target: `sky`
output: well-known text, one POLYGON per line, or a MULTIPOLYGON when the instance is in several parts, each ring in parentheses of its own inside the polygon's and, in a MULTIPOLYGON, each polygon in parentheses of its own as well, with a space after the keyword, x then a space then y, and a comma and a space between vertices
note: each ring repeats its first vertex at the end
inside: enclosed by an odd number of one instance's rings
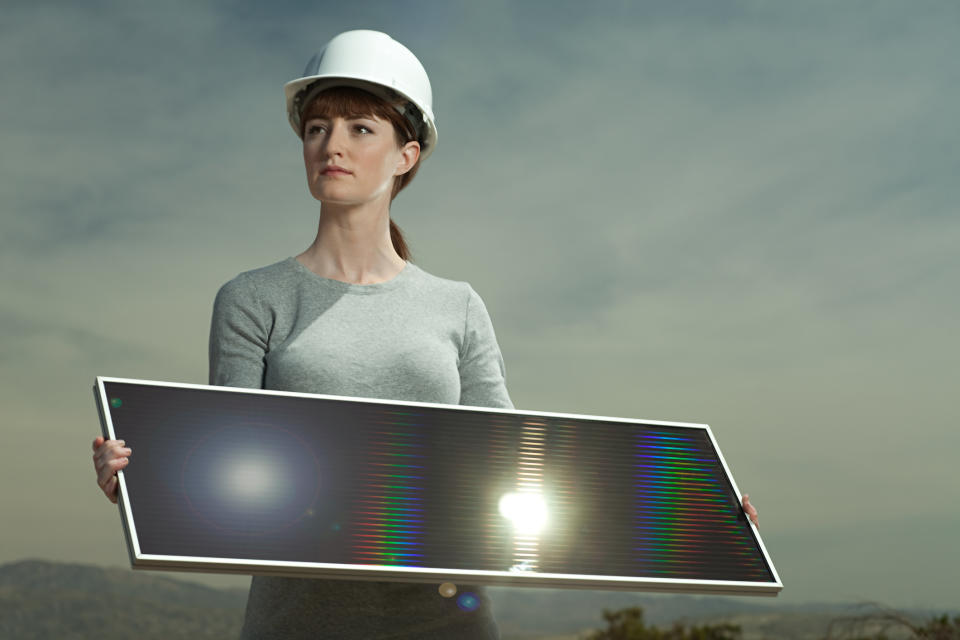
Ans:
POLYGON ((298 140, 285 120, 282 84, 298 76, 311 55, 336 33, 357 27, 386 31, 416 53, 431 77, 439 138, 435 152, 391 208, 421 268, 442 277, 469 281, 487 303, 505 360, 508 386, 516 408, 710 424, 736 480, 760 510, 761 534, 785 585, 782 602, 878 600, 892 606, 956 607, 960 569, 960 483, 957 381, 960 370, 960 211, 960 68, 957 64, 960 7, 951 2, 439 2, 93 2, 6 3, 0 29, 0 247, 1 563, 30 557, 124 567, 128 561, 118 517, 96 487, 89 449, 99 427, 90 390, 95 375, 204 383, 212 296, 233 275, 297 254, 312 242, 319 208, 306 189, 298 140))

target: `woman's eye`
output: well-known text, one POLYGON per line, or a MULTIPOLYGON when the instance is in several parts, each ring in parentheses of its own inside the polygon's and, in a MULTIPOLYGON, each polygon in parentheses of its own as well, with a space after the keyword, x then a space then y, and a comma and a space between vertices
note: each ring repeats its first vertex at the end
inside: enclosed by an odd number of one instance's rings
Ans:
POLYGON ((307 133, 311 135, 315 135, 323 131, 324 127, 320 125, 314 124, 312 125, 308 125, 307 129, 307 133))
POLYGON ((356 130, 360 133, 372 133, 372 130, 367 127, 363 125, 356 125, 356 130))

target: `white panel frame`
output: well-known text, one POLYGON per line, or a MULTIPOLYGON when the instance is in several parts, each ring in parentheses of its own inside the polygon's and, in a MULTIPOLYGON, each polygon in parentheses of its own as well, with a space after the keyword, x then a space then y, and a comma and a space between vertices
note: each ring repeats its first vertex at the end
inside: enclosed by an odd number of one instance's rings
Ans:
MULTIPOLYGON (((123 470, 119 470, 118 504, 132 568, 195 572, 383 581, 388 580, 429 583, 478 583, 484 585, 643 591, 738 595, 776 596, 784 588, 756 526, 747 518, 764 560, 774 578, 772 582, 752 582, 524 572, 469 570, 303 562, 159 555, 146 554, 141 551, 123 470)), ((93 389, 104 437, 116 440, 104 383, 121 383, 190 389, 354 402, 507 414, 701 429, 706 432, 735 494, 742 495, 708 424, 631 419, 615 417, 405 401, 170 382, 98 376, 93 389)))

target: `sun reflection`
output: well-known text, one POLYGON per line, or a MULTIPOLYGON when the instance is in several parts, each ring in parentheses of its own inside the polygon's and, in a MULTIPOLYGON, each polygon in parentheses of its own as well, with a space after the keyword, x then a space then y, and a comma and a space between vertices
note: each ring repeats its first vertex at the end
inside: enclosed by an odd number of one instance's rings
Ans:
POLYGON ((273 460, 266 456, 249 455, 242 458, 231 460, 225 464, 220 475, 220 481, 223 492, 233 500, 238 502, 253 503, 267 503, 280 492, 282 483, 280 476, 277 472, 273 460))
POLYGON ((499 510, 502 515, 511 521, 517 533, 529 535, 535 535, 541 532, 547 521, 547 506, 540 493, 526 492, 512 492, 503 495, 499 502, 499 510))

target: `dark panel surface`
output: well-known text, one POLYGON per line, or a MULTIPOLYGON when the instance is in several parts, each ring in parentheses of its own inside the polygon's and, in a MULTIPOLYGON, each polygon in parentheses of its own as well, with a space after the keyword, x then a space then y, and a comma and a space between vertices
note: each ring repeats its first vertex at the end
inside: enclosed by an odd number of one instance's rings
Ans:
POLYGON ((126 382, 105 381, 107 407, 114 432, 135 450, 125 476, 135 534, 144 555, 494 571, 771 583, 775 580, 704 426, 663 426, 582 416, 558 416, 370 402, 322 397, 303 397, 126 382))

